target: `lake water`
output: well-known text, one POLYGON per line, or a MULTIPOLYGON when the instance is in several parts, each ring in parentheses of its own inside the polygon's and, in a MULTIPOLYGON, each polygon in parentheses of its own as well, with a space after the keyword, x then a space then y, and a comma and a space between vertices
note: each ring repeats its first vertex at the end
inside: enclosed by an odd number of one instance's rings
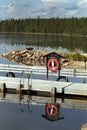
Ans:
POLYGON ((68 108, 61 108, 61 113, 64 117, 64 119, 58 121, 52 122, 49 121, 43 118, 43 117, 40 115, 44 113, 44 108, 45 108, 44 106, 36 105, 32 106, 32 113, 29 113, 28 108, 27 110, 27 105, 24 106, 24 112, 22 112, 21 113, 19 104, 11 103, 6 103, 0 102, 0 129, 3 130, 26 130, 24 129, 29 130, 29 129, 32 130, 36 129, 39 130, 59 130, 57 129, 62 130, 80 130, 82 125, 87 122, 87 111, 85 110, 80 110, 73 108, 74 109, 68 108))
MULTIPOLYGON (((60 112, 63 117, 64 115, 64 119, 52 122, 49 121, 43 118, 41 115, 44 114, 45 109, 45 105, 41 105, 37 104, 36 105, 32 105, 32 112, 31 114, 28 110, 28 106, 27 105, 23 105, 24 109, 23 113, 20 109, 20 104, 16 103, 13 103, 5 102, 3 99, 0 103, 0 129, 3 130, 36 130, 34 129, 39 130, 80 130, 83 124, 87 122, 87 110, 85 109, 78 109, 74 107, 72 108, 65 108, 61 107, 61 111, 60 112)), ((19 49, 24 49, 27 47, 32 47, 35 49, 43 49, 47 50, 49 49, 53 50, 57 49, 57 50, 65 52, 68 51, 72 51, 76 48, 77 48, 82 52, 86 52, 87 50, 86 45, 87 39, 85 38, 71 38, 57 37, 51 36, 27 35, 7 35, 1 34, 0 37, 0 55, 7 52, 19 49)), ((0 56, 0 63, 16 64, 15 62, 9 61, 6 59, 2 58, 2 56, 0 56)), ((74 79, 70 79, 74 82, 76 80, 74 79)), ((80 83, 80 80, 79 81, 80 83)))

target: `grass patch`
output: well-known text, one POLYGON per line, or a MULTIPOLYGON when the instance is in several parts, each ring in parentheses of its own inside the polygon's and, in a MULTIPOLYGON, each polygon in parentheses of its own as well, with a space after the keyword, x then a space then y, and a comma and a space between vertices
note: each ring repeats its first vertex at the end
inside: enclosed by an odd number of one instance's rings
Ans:
POLYGON ((85 61, 83 62, 87 61, 87 57, 78 53, 64 53, 63 55, 67 60, 80 61, 85 61))

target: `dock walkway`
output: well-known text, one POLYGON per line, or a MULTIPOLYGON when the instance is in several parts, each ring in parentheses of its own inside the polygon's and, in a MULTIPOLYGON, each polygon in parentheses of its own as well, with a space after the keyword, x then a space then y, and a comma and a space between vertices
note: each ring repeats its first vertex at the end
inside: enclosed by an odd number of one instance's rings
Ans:
POLYGON ((51 93, 56 87, 56 93, 72 94, 76 95, 87 96, 87 84, 81 83, 65 82, 52 81, 46 80, 33 79, 31 83, 29 84, 28 84, 29 82, 27 78, 26 80, 26 78, 21 81, 21 78, 3 77, 5 78, 1 77, 0 78, 0 89, 3 90, 3 85, 6 84, 6 88, 13 88, 19 91, 20 89, 20 80, 22 85, 23 83, 24 88, 22 89, 26 90, 30 89, 29 86, 30 85, 32 85, 32 91, 47 92, 51 93))
MULTIPOLYGON (((0 90, 3 91, 4 84, 6 88, 14 89, 18 91, 20 91, 20 85, 23 85, 23 89, 22 87, 21 89, 26 91, 29 90, 40 92, 47 92, 52 93, 53 91, 53 94, 56 87, 56 93, 76 95, 87 96, 87 84, 82 83, 66 82, 55 81, 51 80, 47 80, 43 79, 44 80, 38 79, 32 79, 31 77, 29 78, 25 77, 27 78, 17 77, 10 77, 0 76, 0 90), (30 87, 31 85, 31 89, 30 87)), ((34 74, 42 74, 46 75, 46 67, 29 66, 13 65, 6 65, 0 64, 0 72, 7 72, 5 73, 10 72, 17 73, 34 74)), ((78 76, 85 77, 86 79, 87 71, 87 70, 75 70, 75 71, 72 69, 61 69, 61 75, 65 75, 64 74, 68 76, 78 76)), ((58 73, 54 73, 54 75, 58 76, 58 73)), ((52 74, 51 72, 48 73, 52 74)))

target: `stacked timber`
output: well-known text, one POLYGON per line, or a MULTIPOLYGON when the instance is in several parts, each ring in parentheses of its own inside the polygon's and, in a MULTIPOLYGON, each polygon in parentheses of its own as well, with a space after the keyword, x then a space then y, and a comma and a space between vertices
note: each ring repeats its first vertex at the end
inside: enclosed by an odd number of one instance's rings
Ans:
POLYGON ((25 50, 15 50, 11 52, 3 54, 1 55, 4 57, 12 61, 13 61, 27 65, 37 65, 44 66, 45 64, 45 59, 43 57, 44 53, 42 51, 38 50, 37 51, 32 49, 27 49, 25 50))
MULTIPOLYGON (((9 60, 14 61, 18 63, 23 63, 21 64, 33 66, 34 65, 41 66, 45 66, 46 64, 46 59, 44 58, 44 54, 45 55, 52 52, 50 49, 50 51, 46 50, 33 50, 33 48, 27 48, 24 50, 16 50, 2 54, 3 57, 8 59, 9 60)), ((81 61, 75 61, 65 58, 66 59, 61 58, 60 64, 61 62, 61 68, 74 68, 72 69, 80 68, 82 69, 87 68, 86 63, 87 62, 81 61)), ((58 53, 58 51, 54 51, 57 53, 58 53)), ((64 54, 59 53, 62 55, 64 54)))

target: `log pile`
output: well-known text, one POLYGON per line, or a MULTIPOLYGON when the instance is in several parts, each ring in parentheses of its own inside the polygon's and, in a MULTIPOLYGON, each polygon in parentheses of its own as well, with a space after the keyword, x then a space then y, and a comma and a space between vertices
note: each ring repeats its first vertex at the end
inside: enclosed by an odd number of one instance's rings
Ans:
POLYGON ((2 55, 3 57, 8 59, 12 61, 14 61, 18 63, 21 63, 27 65, 35 65, 44 66, 45 64, 45 59, 43 57, 44 53, 42 51, 38 50, 36 51, 31 49, 28 49, 24 50, 15 50, 11 52, 3 54, 2 55))
MULTIPOLYGON (((25 65, 34 66, 32 65, 41 66, 45 66, 46 64, 46 59, 44 57, 45 54, 51 53, 51 51, 34 50, 31 48, 27 48, 24 50, 15 50, 1 55, 3 56, 3 57, 8 59, 9 60, 19 63, 21 63, 25 65)), ((61 68, 82 68, 80 69, 85 68, 85 64, 82 60, 82 62, 78 61, 76 61, 64 59, 61 58, 61 68)), ((57 51, 56 53, 58 53, 57 51)))

